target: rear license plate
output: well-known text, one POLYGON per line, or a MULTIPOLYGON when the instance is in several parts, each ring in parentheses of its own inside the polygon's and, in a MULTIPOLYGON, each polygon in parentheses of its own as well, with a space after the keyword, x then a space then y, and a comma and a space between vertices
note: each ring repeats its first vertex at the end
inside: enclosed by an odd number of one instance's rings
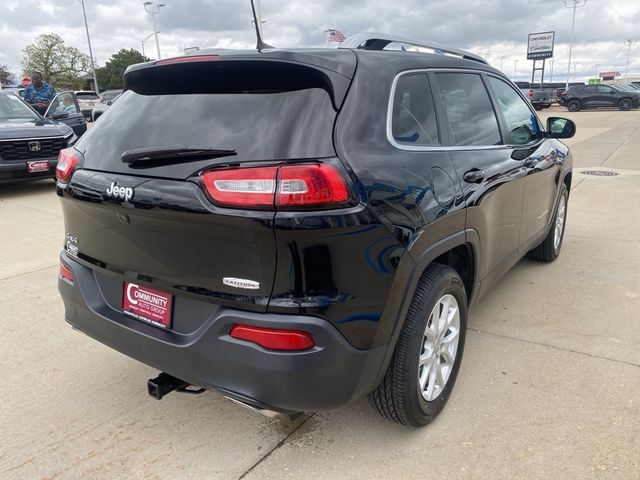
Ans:
POLYGON ((147 322, 162 328, 170 328, 172 315, 172 295, 147 287, 124 281, 123 304, 122 308, 124 313, 139 320, 147 322))
POLYGON ((48 161, 33 161, 27 163, 27 171, 30 173, 41 172, 50 170, 49 169, 49 165, 48 161))

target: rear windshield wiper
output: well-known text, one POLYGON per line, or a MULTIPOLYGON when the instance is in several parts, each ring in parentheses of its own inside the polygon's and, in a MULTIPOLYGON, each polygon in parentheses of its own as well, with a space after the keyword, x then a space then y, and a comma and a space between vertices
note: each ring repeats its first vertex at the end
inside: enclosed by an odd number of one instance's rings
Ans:
POLYGON ((177 164, 205 159, 229 156, 233 156, 238 153, 232 149, 217 149, 209 147, 193 147, 185 146, 183 147, 158 147, 134 149, 123 152, 121 156, 122 163, 128 163, 131 168, 149 168, 161 165, 177 164))

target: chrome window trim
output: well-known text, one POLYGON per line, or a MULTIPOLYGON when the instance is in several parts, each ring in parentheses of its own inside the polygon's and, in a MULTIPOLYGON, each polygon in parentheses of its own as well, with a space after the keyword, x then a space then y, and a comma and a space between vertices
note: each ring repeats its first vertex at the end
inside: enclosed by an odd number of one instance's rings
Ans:
MULTIPOLYGON (((387 111, 386 134, 388 142, 396 149, 404 151, 466 151, 489 150, 518 149, 528 148, 540 142, 541 140, 525 145, 512 145, 508 144, 480 146, 454 146, 438 145, 416 146, 402 144, 397 142, 393 137, 392 130, 393 101, 398 81, 404 75, 416 74, 433 72, 440 73, 469 73, 479 75, 490 75, 505 81, 505 79, 499 75, 481 70, 449 68, 421 68, 402 71, 395 76, 392 82, 388 104, 387 111)), ((541 131, 545 132, 545 130, 538 118, 541 131)), ((516 91, 522 96, 518 88, 516 91)), ((511 83, 506 79, 507 84, 511 83)))

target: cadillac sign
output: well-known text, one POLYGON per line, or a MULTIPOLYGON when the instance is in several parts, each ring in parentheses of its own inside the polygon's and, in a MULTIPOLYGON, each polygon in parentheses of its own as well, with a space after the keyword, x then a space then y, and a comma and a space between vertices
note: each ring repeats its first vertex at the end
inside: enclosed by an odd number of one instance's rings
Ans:
POLYGON ((535 60, 549 58, 553 57, 553 52, 555 32, 545 32, 529 34, 528 39, 527 60, 535 60))

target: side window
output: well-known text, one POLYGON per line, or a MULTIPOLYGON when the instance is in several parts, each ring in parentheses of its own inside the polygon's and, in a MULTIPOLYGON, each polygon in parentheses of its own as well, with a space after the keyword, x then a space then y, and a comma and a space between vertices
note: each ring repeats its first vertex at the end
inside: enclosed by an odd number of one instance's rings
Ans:
POLYGON ((72 94, 70 93, 61 93, 55 97, 52 103, 54 109, 50 110, 52 112, 80 113, 76 107, 76 103, 72 94))
POLYGON ((439 95, 444 105, 452 134, 454 146, 486 146, 502 144, 501 137, 497 119, 488 94, 480 76, 475 74, 437 73, 439 95))
POLYGON ((598 85, 596 88, 599 93, 610 93, 614 92, 614 89, 608 86, 602 85, 598 85))
POLYGON ((516 145, 523 145, 537 140, 541 138, 541 130, 536 116, 531 110, 527 104, 508 83, 494 77, 488 77, 489 84, 495 95, 497 105, 504 117, 509 133, 509 144, 516 145))
POLYGON ((412 145, 433 145, 439 143, 435 109, 426 74, 408 74, 399 78, 394 93, 392 115, 392 135, 395 141, 401 144, 412 145))

